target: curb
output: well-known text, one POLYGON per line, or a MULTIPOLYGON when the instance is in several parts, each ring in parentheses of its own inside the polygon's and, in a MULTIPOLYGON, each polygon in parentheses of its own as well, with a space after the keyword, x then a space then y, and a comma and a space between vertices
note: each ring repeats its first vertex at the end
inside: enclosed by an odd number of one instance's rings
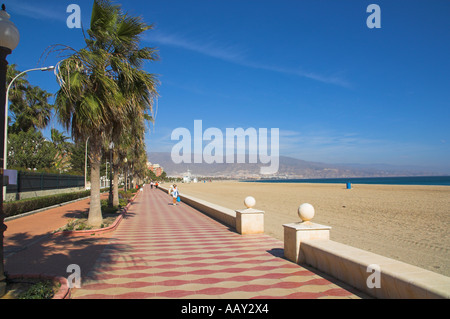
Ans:
MULTIPOLYGON (((137 192, 134 196, 125 207, 120 215, 118 216, 113 224, 107 228, 94 230, 70 231, 66 231, 54 233, 49 236, 90 236, 110 232, 115 230, 118 226, 127 212, 132 203, 138 196, 140 192, 137 192)), ((61 287, 52 299, 70 299, 71 295, 71 290, 69 287, 67 279, 63 277, 59 276, 40 275, 26 274, 18 274, 9 276, 11 279, 24 278, 40 279, 49 280, 55 281, 60 283, 61 287)))

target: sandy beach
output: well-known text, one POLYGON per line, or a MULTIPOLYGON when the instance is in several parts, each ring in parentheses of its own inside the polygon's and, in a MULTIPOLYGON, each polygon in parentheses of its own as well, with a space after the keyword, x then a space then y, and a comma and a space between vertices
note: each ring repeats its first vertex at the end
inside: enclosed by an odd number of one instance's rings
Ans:
POLYGON ((314 222, 332 227, 330 239, 336 241, 417 266, 450 277, 450 186, 441 186, 353 185, 349 191, 344 184, 305 184, 271 183, 221 182, 214 181, 205 183, 178 184, 180 193, 193 196, 234 210, 245 208, 243 203, 245 196, 253 196, 256 200, 255 208, 265 211, 265 233, 283 241, 283 224, 300 221, 296 211, 301 203, 310 203, 316 208, 314 222))

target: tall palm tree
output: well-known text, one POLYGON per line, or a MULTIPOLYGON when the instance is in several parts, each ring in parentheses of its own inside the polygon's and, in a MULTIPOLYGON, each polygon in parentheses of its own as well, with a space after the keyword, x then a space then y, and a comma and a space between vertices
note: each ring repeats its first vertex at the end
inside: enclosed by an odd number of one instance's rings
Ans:
MULTIPOLYGON (((52 49, 65 50, 71 50, 72 54, 61 63, 59 69, 59 76, 61 87, 57 94, 56 102, 58 118, 72 134, 73 138, 77 141, 86 141, 89 137, 91 172, 91 197, 88 224, 99 227, 103 220, 100 207, 100 168, 102 153, 102 144, 115 139, 113 127, 127 122, 131 111, 137 107, 134 101, 129 99, 121 85, 125 85, 130 88, 137 84, 145 85, 135 79, 154 79, 151 75, 141 70, 143 63, 147 60, 155 60, 158 56, 153 48, 139 48, 141 34, 152 28, 139 18, 129 16, 121 11, 120 6, 112 5, 110 1, 104 0, 94 0, 90 28, 85 39, 86 47, 77 51, 68 47, 52 49)), ((147 82, 148 91, 140 91, 147 96, 141 98, 151 100, 150 93, 155 91, 154 82, 147 82)))
MULTIPOLYGON (((131 114, 127 126, 123 127, 121 134, 114 150, 113 173, 114 175, 112 205, 116 207, 119 203, 118 190, 118 176, 121 168, 124 168, 124 160, 125 158, 129 159, 131 163, 138 162, 134 159, 139 157, 142 152, 146 157, 145 136, 144 137, 145 130, 145 122, 148 121, 153 122, 153 118, 141 112, 136 112, 136 115, 131 114)), ((148 161, 145 157, 145 163, 148 161)))
POLYGON ((145 139, 144 135, 147 122, 153 122, 152 109, 153 111, 153 97, 157 95, 156 90, 157 81, 154 76, 142 71, 135 72, 135 78, 130 81, 126 78, 121 76, 118 80, 123 95, 129 104, 127 114, 125 119, 121 121, 116 121, 112 127, 111 137, 115 144, 114 153, 113 167, 114 181, 113 196, 110 203, 113 206, 117 206, 119 201, 118 194, 118 176, 121 168, 127 155, 127 150, 137 145, 145 150, 145 139))

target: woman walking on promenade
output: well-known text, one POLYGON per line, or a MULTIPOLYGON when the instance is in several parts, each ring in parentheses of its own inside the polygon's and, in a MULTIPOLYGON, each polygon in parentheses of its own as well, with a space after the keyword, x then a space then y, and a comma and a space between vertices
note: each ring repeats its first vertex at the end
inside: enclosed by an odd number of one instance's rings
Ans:
POLYGON ((177 199, 179 194, 178 189, 176 184, 174 184, 173 187, 172 191, 173 205, 176 205, 177 199))

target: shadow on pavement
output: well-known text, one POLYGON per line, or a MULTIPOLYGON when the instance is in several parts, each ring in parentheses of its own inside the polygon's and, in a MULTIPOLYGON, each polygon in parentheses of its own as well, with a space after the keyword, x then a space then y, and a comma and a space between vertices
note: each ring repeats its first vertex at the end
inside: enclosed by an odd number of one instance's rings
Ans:
MULTIPOLYGON (((111 236, 107 234, 100 236, 96 235, 88 237, 69 237, 61 235, 56 236, 49 233, 37 236, 30 236, 26 233, 20 233, 8 239, 9 243, 5 248, 5 270, 8 275, 23 275, 21 274, 33 275, 38 274, 43 275, 68 277, 72 272, 67 272, 67 266, 74 264, 80 267, 82 277, 90 273, 98 258, 102 254, 102 263, 107 263, 112 260, 114 255, 119 252, 126 250, 128 247, 122 244, 115 244, 111 242, 111 236), (107 253, 101 253, 108 247, 107 253)), ((91 276, 92 280, 96 278, 91 276)))

